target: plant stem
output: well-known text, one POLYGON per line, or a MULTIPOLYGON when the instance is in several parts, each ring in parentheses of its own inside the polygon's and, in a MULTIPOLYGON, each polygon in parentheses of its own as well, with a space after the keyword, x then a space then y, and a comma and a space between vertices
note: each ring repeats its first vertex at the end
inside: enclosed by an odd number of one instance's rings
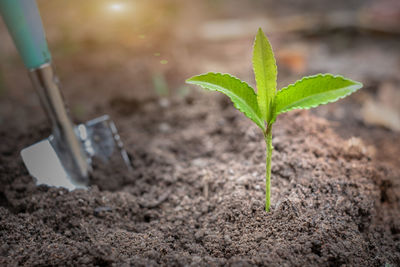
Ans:
POLYGON ((266 132, 265 131, 264 137, 266 145, 266 191, 265 208, 266 212, 269 212, 270 208, 270 188, 271 184, 270 180, 271 176, 271 163, 273 146, 272 145, 272 125, 268 125, 266 132))

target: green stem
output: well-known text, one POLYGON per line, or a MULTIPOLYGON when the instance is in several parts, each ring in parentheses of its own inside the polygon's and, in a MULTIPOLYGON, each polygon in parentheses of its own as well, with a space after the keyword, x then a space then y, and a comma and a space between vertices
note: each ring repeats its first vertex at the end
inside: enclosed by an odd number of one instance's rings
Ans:
POLYGON ((266 146, 266 191, 265 208, 266 212, 269 212, 270 208, 270 193, 271 193, 270 189, 271 181, 270 183, 271 173, 271 162, 273 146, 272 145, 272 125, 269 125, 264 135, 266 146))

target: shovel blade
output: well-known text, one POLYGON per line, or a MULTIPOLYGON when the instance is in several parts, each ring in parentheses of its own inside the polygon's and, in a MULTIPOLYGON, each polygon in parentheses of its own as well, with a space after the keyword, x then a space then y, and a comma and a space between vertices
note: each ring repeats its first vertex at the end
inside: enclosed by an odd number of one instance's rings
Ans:
POLYGON ((68 174, 66 170, 62 164, 59 158, 55 149, 48 138, 43 140, 28 147, 22 150, 21 153, 22 158, 25 165, 30 174, 36 179, 36 184, 39 185, 43 184, 48 186, 61 187, 67 188, 69 190, 73 190, 79 188, 84 188, 84 186, 79 184, 73 183, 68 174))
POLYGON ((94 158, 98 158, 104 163, 109 163, 112 157, 117 157, 120 161, 121 159, 130 171, 131 169, 131 163, 128 156, 127 152, 124 148, 116 127, 114 123, 107 114, 103 116, 94 119, 83 124, 78 125, 76 128, 77 133, 83 145, 83 147, 90 161, 94 158))
MULTIPOLYGON (((21 151, 23 161, 29 172, 36 180, 37 185, 43 184, 56 187, 63 187, 72 190, 80 188, 86 188, 86 184, 80 183, 78 179, 71 179, 71 177, 76 177, 76 172, 71 167, 70 161, 71 161, 68 151, 58 144, 62 143, 62 140, 55 140, 56 135, 51 135, 50 137, 26 148, 21 151)), ((114 123, 111 120, 108 115, 105 115, 75 127, 75 131, 78 138, 86 155, 88 163, 92 165, 93 159, 97 158, 106 164, 110 162, 111 158, 116 158, 123 161, 129 170, 132 169, 130 160, 121 140, 114 123)), ((85 182, 85 179, 80 180, 85 182)))

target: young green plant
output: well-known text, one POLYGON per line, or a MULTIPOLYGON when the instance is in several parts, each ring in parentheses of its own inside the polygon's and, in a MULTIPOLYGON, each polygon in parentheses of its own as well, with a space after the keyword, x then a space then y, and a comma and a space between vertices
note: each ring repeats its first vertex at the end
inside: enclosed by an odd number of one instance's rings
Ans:
POLYGON ((362 87, 361 83, 339 76, 335 76, 331 74, 321 74, 305 77, 288 86, 277 91, 277 68, 271 45, 261 29, 259 29, 254 43, 252 63, 257 87, 257 93, 245 82, 229 74, 215 73, 209 73, 196 76, 189 78, 186 83, 198 85, 206 89, 223 93, 229 97, 236 108, 242 112, 258 126, 262 130, 266 146, 266 190, 265 209, 267 213, 270 209, 270 188, 272 147, 272 126, 276 120, 277 115, 295 109, 307 109, 316 107, 320 105, 336 101, 349 95, 362 87))

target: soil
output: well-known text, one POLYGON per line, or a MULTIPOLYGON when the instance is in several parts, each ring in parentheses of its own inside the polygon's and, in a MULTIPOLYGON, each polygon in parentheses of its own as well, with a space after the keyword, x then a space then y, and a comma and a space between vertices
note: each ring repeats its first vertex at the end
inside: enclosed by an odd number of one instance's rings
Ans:
POLYGON ((171 100, 167 108, 151 100, 139 107, 127 110, 123 103, 110 105, 114 119, 125 136, 124 140, 135 170, 131 174, 123 168, 112 169, 112 173, 98 170, 94 175, 92 187, 88 190, 69 191, 43 186, 36 187, 19 159, 16 147, 36 141, 39 135, 2 131, 0 212, 1 265, 160 265, 304 265, 346 265, 381 266, 387 263, 400 265, 400 221, 398 173, 372 160, 368 148, 361 143, 343 140, 333 132, 328 122, 304 112, 296 112, 280 117, 273 132, 272 209, 268 214, 264 210, 264 147, 261 133, 250 121, 233 109, 227 100, 214 94, 193 96, 184 100, 171 100))
POLYGON ((21 149, 49 136, 50 129, 22 65, 4 26, 0 25, 0 181, 0 266, 45 266, 49 265, 90 266, 223 266, 400 266, 400 158, 399 133, 387 128, 365 124, 360 113, 364 99, 372 98, 388 80, 398 89, 400 82, 398 59, 400 55, 398 35, 387 32, 371 33, 364 27, 336 25, 333 29, 301 29, 294 32, 271 28, 271 37, 279 68, 279 83, 283 86, 304 75, 320 72, 340 73, 364 82, 365 88, 348 98, 312 111, 295 111, 279 116, 273 130, 272 195, 270 213, 264 211, 265 181, 265 147, 262 134, 256 126, 233 107, 229 100, 222 95, 183 87, 183 81, 191 75, 207 71, 229 72, 253 84, 250 62, 253 34, 216 38, 203 32, 209 21, 225 19, 229 29, 233 18, 244 25, 252 25, 252 18, 268 16, 272 21, 284 15, 308 16, 325 10, 361 12, 365 1, 315 1, 294 5, 292 1, 274 1, 233 3, 228 1, 138 1, 137 16, 116 20, 103 14, 99 20, 92 6, 104 1, 42 1, 41 10, 65 96, 75 122, 82 122, 108 113, 116 124, 133 166, 131 173, 119 161, 106 165, 96 162, 90 189, 73 191, 36 185, 25 169, 19 154, 21 149), (60 8, 66 12, 62 14, 53 11, 60 8), (85 24, 75 18, 85 17, 85 24))

